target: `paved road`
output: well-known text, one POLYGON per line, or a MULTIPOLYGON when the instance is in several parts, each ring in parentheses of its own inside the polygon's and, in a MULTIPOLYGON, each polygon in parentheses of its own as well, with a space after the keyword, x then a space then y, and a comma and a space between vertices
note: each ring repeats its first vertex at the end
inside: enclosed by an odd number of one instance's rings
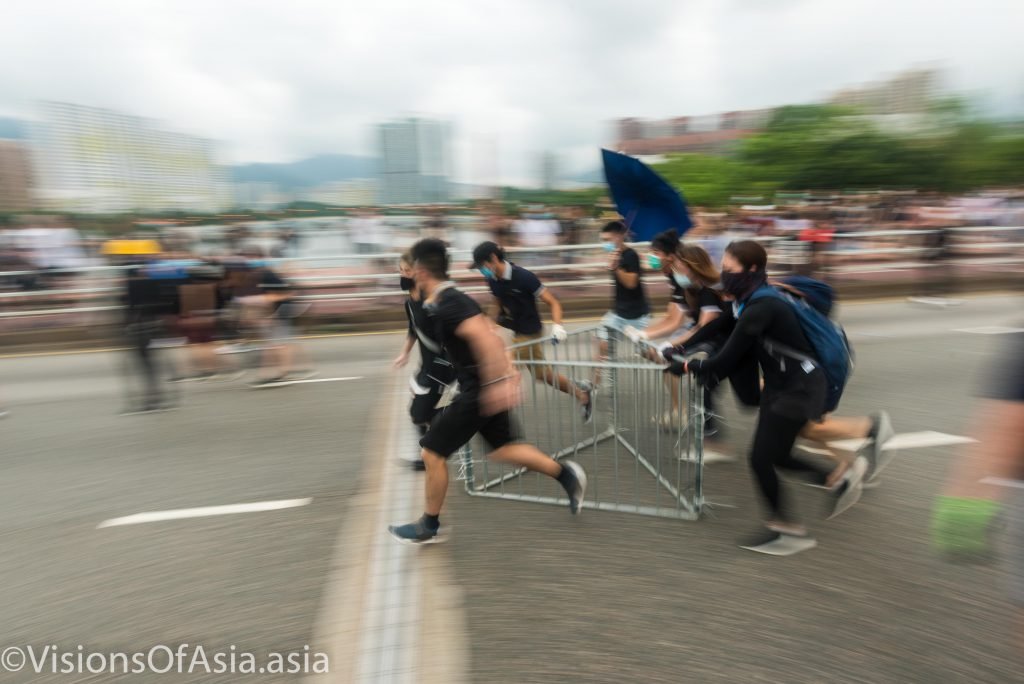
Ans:
MULTIPOLYGON (((152 416, 117 416, 123 395, 117 354, 89 354, 0 359, 0 389, 13 414, 0 424, 5 467, 0 483, 0 569, 7 594, 0 606, 0 645, 57 644, 64 650, 132 651, 181 642, 264 653, 332 646, 321 627, 326 612, 358 603, 364 584, 338 588, 339 560, 348 570, 374 564, 381 553, 345 543, 345 526, 365 516, 359 497, 379 490, 396 449, 411 449, 402 411, 401 385, 386 367, 400 341, 394 334, 309 340, 322 377, 360 378, 249 392, 239 383, 190 386, 181 410, 152 416), (150 511, 306 498, 312 503, 296 508, 96 529, 104 520, 150 511)), ((937 563, 926 550, 928 505, 956 448, 947 446, 903 451, 880 488, 837 522, 820 522, 818 493, 803 491, 799 499, 819 538, 819 549, 787 560, 740 552, 732 543, 755 523, 757 512, 746 470, 739 464, 709 466, 708 494, 736 504, 697 524, 591 511, 578 520, 547 506, 469 498, 453 488, 447 518, 453 524, 453 544, 427 549, 413 563, 445 561, 444 588, 459 590, 471 681, 860 682, 1013 681, 1011 615, 1003 599, 1001 568, 965 568, 937 563)), ((922 309, 900 302, 849 305, 841 312, 858 350, 859 369, 844 401, 844 413, 889 408, 899 432, 931 430, 964 435, 970 390, 997 337, 990 326, 1015 325, 1020 299, 987 296, 948 310, 922 309)), ((406 636, 423 653, 459 636, 439 629, 422 606, 418 624, 425 633, 406 636)), ((40 677, 0 673, 0 681, 124 681, 109 675, 40 677)), ((741 452, 748 418, 736 417, 730 423, 734 451, 741 452)), ((243 681, 236 673, 170 679, 176 681, 243 681)), ((167 676, 135 675, 128 681, 168 681, 167 676)), ((380 508, 365 529, 376 531, 380 508)))

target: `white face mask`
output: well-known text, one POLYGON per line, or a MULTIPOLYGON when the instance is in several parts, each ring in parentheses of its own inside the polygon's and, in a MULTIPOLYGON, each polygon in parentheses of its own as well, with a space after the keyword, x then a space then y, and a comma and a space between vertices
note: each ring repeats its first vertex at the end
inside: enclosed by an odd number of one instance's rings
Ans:
POLYGON ((688 276, 681 274, 677 272, 673 271, 673 278, 678 286, 684 288, 689 287, 692 283, 688 276))

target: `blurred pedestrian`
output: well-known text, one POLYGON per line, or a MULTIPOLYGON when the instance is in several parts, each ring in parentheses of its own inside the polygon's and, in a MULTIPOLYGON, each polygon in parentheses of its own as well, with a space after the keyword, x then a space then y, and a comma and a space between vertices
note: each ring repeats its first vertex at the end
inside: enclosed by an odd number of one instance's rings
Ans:
POLYGON ((254 388, 271 387, 284 383, 305 380, 315 375, 309 357, 296 341, 293 321, 307 309, 308 305, 296 299, 291 284, 266 263, 256 263, 256 267, 259 274, 259 295, 249 298, 250 313, 256 315, 256 323, 261 335, 261 376, 249 385, 254 388))
POLYGON ((1024 652, 1024 331, 1007 335, 1004 348, 993 368, 993 374, 974 413, 973 427, 976 440, 967 447, 963 457, 955 461, 944 490, 936 499, 932 513, 931 534, 933 547, 947 559, 971 562, 991 561, 995 554, 996 533, 1003 522, 1010 541, 1006 546, 1010 598, 1017 610, 1020 628, 1017 638, 1024 652))
POLYGON ((168 378, 159 361, 157 345, 153 344, 164 332, 164 321, 177 312, 176 300, 177 290, 163 287, 161 281, 150 276, 144 266, 137 266, 129 270, 125 283, 124 302, 124 333, 132 360, 130 364, 141 376, 141 394, 137 397, 129 393, 125 413, 138 413, 158 411, 170 407, 164 384, 168 378))
POLYGON ((422 238, 432 238, 440 240, 448 246, 451 246, 451 238, 443 207, 435 207, 430 209, 428 215, 421 228, 420 234, 422 238))

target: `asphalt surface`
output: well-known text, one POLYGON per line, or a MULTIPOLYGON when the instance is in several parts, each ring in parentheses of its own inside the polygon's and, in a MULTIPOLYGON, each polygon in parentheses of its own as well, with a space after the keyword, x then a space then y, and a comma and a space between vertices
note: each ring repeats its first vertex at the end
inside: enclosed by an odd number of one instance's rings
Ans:
MULTIPOLYGON (((187 384, 181 409, 157 415, 119 416, 125 400, 122 355, 100 354, 0 358, 0 399, 13 410, 0 424, 5 468, 0 483, 0 570, 6 594, 0 605, 0 646, 58 644, 62 650, 139 651, 157 644, 185 643, 263 653, 289 651, 311 644, 336 538, 360 485, 366 459, 383 458, 377 413, 391 403, 389 363, 401 341, 394 334, 308 340, 322 378, 357 376, 361 378, 254 391, 242 382, 187 384), (300 508, 96 529, 104 520, 143 512, 307 497, 313 502, 300 508)), ((446 521, 452 524, 452 544, 422 551, 449 554, 463 597, 473 681, 488 682, 959 682, 1019 682, 1022 638, 1003 595, 1004 567, 959 567, 938 562, 926 549, 929 506, 956 446, 901 451, 878 489, 836 521, 823 522, 823 497, 813 489, 791 487, 821 546, 792 558, 769 558, 736 549, 735 540, 755 527, 759 512, 743 462, 708 466, 707 496, 735 505, 697 523, 588 510, 579 520, 552 506, 471 498, 452 483, 446 521)), ((972 298, 956 309, 924 309, 900 302, 849 305, 841 313, 858 351, 858 368, 841 406, 845 415, 887 408, 899 433, 926 430, 967 434, 971 393, 1000 336, 954 330, 1019 324, 1019 297, 972 298)), ((127 681, 296 681, 272 676, 138 674, 127 681)), ((742 456, 750 420, 726 401, 731 449, 742 456)), ((0 681, 126 681, 113 675, 37 675, 0 673, 0 681)))

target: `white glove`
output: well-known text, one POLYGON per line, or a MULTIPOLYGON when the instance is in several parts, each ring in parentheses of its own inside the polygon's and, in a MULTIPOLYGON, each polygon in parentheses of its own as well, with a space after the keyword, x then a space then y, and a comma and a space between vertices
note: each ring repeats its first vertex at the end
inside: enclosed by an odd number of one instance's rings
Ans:
POLYGON ((623 331, 627 338, 631 340, 634 343, 638 343, 642 341, 646 341, 648 337, 646 332, 639 330, 632 326, 627 326, 623 331))
POLYGON ((562 325, 556 324, 552 324, 551 329, 551 336, 554 338, 555 342, 564 342, 567 338, 567 333, 565 329, 562 325))

